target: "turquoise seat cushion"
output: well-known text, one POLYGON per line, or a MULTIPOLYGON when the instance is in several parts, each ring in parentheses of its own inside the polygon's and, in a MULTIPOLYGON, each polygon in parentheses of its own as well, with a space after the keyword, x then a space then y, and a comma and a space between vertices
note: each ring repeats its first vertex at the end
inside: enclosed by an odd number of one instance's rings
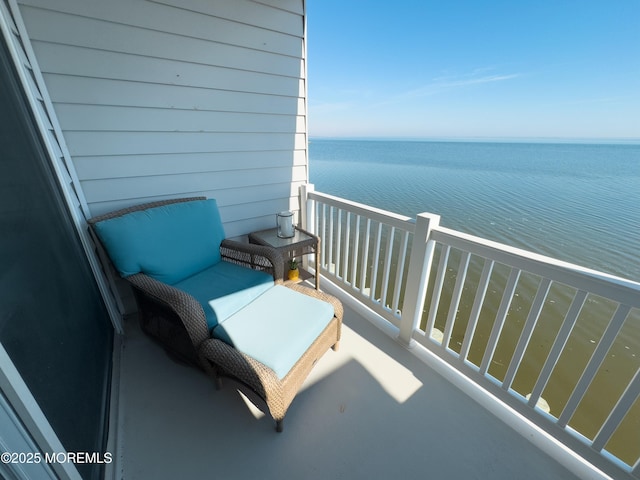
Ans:
POLYGON ((224 261, 222 261, 175 284, 175 287, 192 295, 203 306, 209 330, 211 330, 224 320, 252 301, 274 285, 273 277, 269 274, 224 261))
POLYGON ((276 285, 265 292, 251 303, 222 322, 213 331, 213 337, 223 341, 271 368, 280 379, 284 378, 294 365, 323 331, 332 319, 334 314, 333 305, 292 290, 280 285, 276 285))
POLYGON ((97 222, 94 226, 96 232, 121 276, 125 277, 138 273, 144 273, 164 283, 173 284, 215 264, 221 260, 219 247, 224 237, 224 231, 215 199, 207 199, 171 204, 134 212, 115 218, 97 222))

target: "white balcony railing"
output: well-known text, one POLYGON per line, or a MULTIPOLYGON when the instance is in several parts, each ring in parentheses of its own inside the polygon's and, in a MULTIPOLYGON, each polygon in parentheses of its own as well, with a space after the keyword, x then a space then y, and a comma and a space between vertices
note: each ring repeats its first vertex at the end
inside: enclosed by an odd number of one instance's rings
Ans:
POLYGON ((398 328, 398 339, 405 343, 418 342, 566 445, 598 464, 640 478, 640 399, 640 291, 640 284, 439 226, 438 215, 420 214, 414 219, 314 191, 310 184, 301 188, 303 226, 322 237, 320 273, 398 328))

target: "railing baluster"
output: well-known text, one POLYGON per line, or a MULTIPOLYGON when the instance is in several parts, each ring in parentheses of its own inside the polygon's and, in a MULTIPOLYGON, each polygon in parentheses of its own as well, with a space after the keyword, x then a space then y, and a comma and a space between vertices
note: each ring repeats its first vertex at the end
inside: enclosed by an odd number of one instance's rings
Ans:
MULTIPOLYGON (((353 243, 353 257, 354 261, 352 263, 353 265, 352 286, 355 290, 359 287, 357 285, 358 275, 358 263, 357 259, 359 258, 360 226, 360 222, 361 216, 356 214, 355 217, 355 231, 353 243)), ((362 278, 362 272, 359 277, 362 278)))
POLYGON ((495 262, 485 259, 483 268, 471 311, 460 354, 460 359, 466 361, 474 337, 475 331, 486 294, 494 264, 495 262))
MULTIPOLYGON (((321 222, 323 222, 325 217, 324 212, 324 204, 321 202, 316 201, 316 234, 321 235, 324 239, 324 232, 321 228, 321 222)), ((326 242, 321 242, 324 243, 326 242)))
POLYGON ((597 451, 602 450, 635 402, 640 396, 640 370, 638 370, 630 383, 596 436, 593 441, 592 447, 597 451))
POLYGON ((393 243, 395 232, 395 227, 391 227, 388 237, 386 245, 385 259, 384 263, 382 283, 381 303, 383 307, 386 307, 386 302, 388 291, 390 272, 391 261, 392 257, 393 243))
POLYGON ((575 324, 586 299, 588 293, 581 290, 576 293, 565 318, 539 376, 533 389, 528 404, 531 407, 535 407, 561 355, 575 324))
POLYGON ((365 235, 362 252, 362 276, 360 288, 360 293, 364 294, 366 288, 367 274, 368 267, 367 265, 368 259, 370 238, 371 220, 367 218, 365 230, 365 235))
POLYGON ((494 355, 511 302, 513 298, 519 277, 521 271, 512 267, 505 289, 488 342, 480 367, 480 372, 483 376, 487 373, 491 361, 494 355))
MULTIPOLYGON (((312 204, 312 208, 310 214, 310 219, 312 227, 312 232, 316 235, 318 235, 319 229, 319 206, 317 201, 311 200, 312 204)), ((317 269, 320 267, 316 264, 315 267, 317 269)))
POLYGON ((431 332, 434 327, 445 278, 447 264, 450 252, 450 247, 444 244, 441 254, 437 273, 434 285, 434 288, 425 331, 427 337, 431 337, 431 332))
POLYGON ((346 212, 345 229, 343 249, 343 260, 342 264, 343 279, 345 283, 353 282, 353 277, 349 269, 350 246, 351 230, 351 212, 348 211, 346 212))
POLYGON ((329 245, 328 246, 328 254, 326 257, 327 269, 331 274, 335 275, 335 268, 332 272, 332 264, 334 263, 333 256, 334 232, 334 207, 330 205, 329 210, 329 229, 327 237, 329 245))
POLYGON ((443 334, 443 340, 442 345, 445 349, 448 348, 456 318, 468 269, 471 254, 468 252, 464 252, 460 260, 457 276, 453 292, 449 310, 443 334))
POLYGON ((392 307, 392 312, 397 316, 402 316, 399 313, 399 305, 400 293, 402 288, 404 272, 405 262, 407 253, 409 234, 408 230, 403 232, 401 247, 398 256, 398 262, 396 272, 396 277, 392 307))
POLYGON ((620 305, 611 320, 591 357, 591 358, 565 406, 557 422, 563 428, 566 426, 573 415, 606 356, 609 350, 615 341, 632 307, 620 305))
POLYGON ((382 223, 378 221, 375 244, 374 249, 374 255, 372 275, 370 293, 370 298, 375 301, 375 292, 377 284, 378 276, 378 266, 380 254, 380 249, 382 233, 382 223))
POLYGON ((533 332, 543 308, 546 299, 551 286, 552 281, 544 277, 540 283, 522 332, 505 376, 502 387, 506 390, 510 389, 516 374, 518 368, 523 358, 533 332))
POLYGON ((333 263, 336 277, 343 280, 343 272, 340 272, 340 266, 342 250, 342 215, 343 209, 339 208, 337 210, 337 223, 336 246, 336 252, 334 260, 333 258, 333 263))
POLYGON ((321 235, 323 239, 321 243, 322 254, 321 255, 323 264, 319 268, 321 267, 326 269, 328 255, 327 257, 327 244, 330 243, 328 238, 326 234, 327 205, 324 203, 322 203, 322 226, 319 235, 321 235))

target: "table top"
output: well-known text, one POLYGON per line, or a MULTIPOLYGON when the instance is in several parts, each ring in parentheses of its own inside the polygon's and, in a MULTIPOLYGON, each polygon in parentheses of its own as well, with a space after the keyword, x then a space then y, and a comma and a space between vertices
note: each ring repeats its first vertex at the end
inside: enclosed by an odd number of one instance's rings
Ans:
POLYGON ((259 244, 266 245, 279 249, 284 249, 298 246, 315 245, 318 238, 296 227, 295 232, 293 237, 283 238, 277 236, 277 228, 273 228, 265 230, 250 233, 249 236, 251 241, 259 244))

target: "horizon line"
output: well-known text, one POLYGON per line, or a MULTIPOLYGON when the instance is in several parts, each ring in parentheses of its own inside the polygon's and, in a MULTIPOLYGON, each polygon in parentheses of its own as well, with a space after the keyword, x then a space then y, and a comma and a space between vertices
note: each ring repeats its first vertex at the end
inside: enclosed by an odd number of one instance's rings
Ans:
POLYGON ((477 136, 387 136, 382 135, 376 136, 356 136, 316 135, 309 135, 309 140, 332 140, 355 141, 411 141, 434 142, 505 143, 547 143, 602 144, 640 145, 640 138, 618 137, 499 137, 477 136))

